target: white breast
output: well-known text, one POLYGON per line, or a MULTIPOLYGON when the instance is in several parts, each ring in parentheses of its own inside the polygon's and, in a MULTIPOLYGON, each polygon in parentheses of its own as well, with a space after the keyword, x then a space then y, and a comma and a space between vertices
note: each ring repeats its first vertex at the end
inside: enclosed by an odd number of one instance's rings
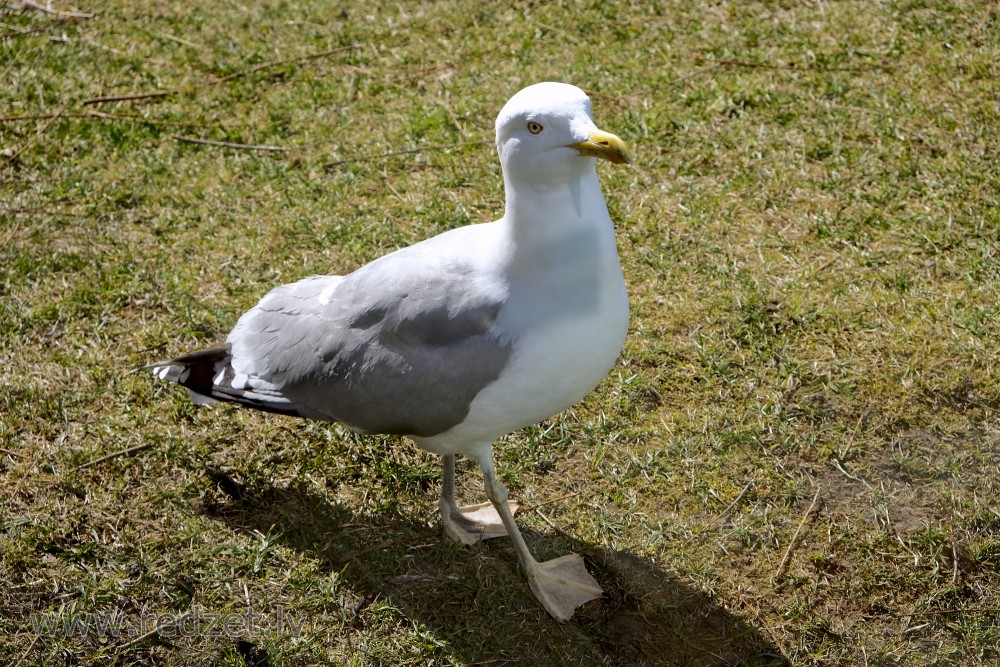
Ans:
POLYGON ((568 296, 564 294, 567 283, 545 286, 536 281, 530 294, 522 295, 516 310, 501 316, 501 324, 519 333, 512 358, 497 380, 483 389, 473 402, 465 420, 445 433, 418 441, 424 448, 440 453, 469 453, 481 450, 502 435, 546 419, 578 402, 596 387, 612 367, 622 348, 628 328, 629 311, 626 291, 616 254, 595 276, 591 265, 587 282, 593 289, 577 307, 561 310, 556 317, 540 309, 554 303, 565 305, 568 296))

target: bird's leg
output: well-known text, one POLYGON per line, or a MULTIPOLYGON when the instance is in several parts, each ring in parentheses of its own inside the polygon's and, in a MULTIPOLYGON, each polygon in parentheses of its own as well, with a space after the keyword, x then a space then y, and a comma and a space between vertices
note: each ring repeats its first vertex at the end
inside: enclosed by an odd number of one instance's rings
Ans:
POLYGON ((453 453, 443 456, 443 484, 439 507, 446 534, 452 539, 465 545, 471 545, 486 539, 508 535, 500 516, 491 502, 475 505, 458 507, 455 500, 455 469, 456 457, 453 453))
POLYGON ((491 454, 478 459, 483 472, 487 495, 495 507, 513 543, 516 552, 527 577, 531 590, 549 614, 559 621, 567 621, 577 607, 591 600, 601 597, 603 592, 598 583, 587 571, 582 557, 575 553, 544 562, 538 562, 531 554, 517 526, 507 500, 508 492, 498 481, 495 474, 491 454))

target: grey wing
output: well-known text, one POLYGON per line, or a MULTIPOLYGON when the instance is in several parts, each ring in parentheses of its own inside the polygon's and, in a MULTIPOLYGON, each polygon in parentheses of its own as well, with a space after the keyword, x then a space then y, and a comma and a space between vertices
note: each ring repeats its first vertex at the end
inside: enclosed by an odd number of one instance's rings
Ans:
POLYGON ((506 296, 496 283, 459 263, 429 266, 419 257, 395 256, 391 263, 380 260, 344 277, 313 277, 274 290, 242 318, 228 339, 232 352, 231 364, 236 377, 267 386, 295 404, 302 416, 339 421, 359 431, 429 436, 446 431, 464 419, 475 396, 500 375, 511 354, 513 342, 496 330, 496 321, 506 296))

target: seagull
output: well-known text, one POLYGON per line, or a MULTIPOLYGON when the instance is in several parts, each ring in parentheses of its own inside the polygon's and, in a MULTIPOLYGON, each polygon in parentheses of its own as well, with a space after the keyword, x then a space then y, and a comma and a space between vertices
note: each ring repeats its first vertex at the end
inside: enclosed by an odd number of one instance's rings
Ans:
POLYGON ((362 434, 400 434, 443 459, 443 483, 439 507, 446 536, 467 546, 492 537, 509 536, 534 595, 555 620, 568 621, 576 608, 604 593, 577 553, 540 563, 533 557, 516 524, 506 488, 497 480, 491 446, 498 437, 552 417, 586 397, 612 368, 622 348, 628 328, 629 306, 612 223, 595 170, 599 158, 618 164, 631 162, 625 142, 595 125, 588 96, 576 86, 545 81, 520 90, 503 106, 494 125, 506 196, 504 216, 497 221, 453 229, 384 256, 344 276, 311 276, 273 289, 240 318, 224 343, 148 366, 158 378, 185 386, 196 403, 227 402, 268 412, 342 424, 362 434), (456 455, 474 459, 482 471, 488 503, 459 507, 454 496, 456 455))

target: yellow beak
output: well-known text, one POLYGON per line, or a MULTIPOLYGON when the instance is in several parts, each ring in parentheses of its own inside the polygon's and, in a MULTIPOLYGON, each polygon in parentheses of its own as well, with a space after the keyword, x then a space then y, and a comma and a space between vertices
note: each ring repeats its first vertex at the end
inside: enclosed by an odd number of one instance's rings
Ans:
POLYGON ((628 152, 625 142, 616 135, 599 130, 591 131, 587 140, 570 145, 570 147, 575 148, 583 155, 606 159, 616 164, 630 164, 632 159, 628 152))

